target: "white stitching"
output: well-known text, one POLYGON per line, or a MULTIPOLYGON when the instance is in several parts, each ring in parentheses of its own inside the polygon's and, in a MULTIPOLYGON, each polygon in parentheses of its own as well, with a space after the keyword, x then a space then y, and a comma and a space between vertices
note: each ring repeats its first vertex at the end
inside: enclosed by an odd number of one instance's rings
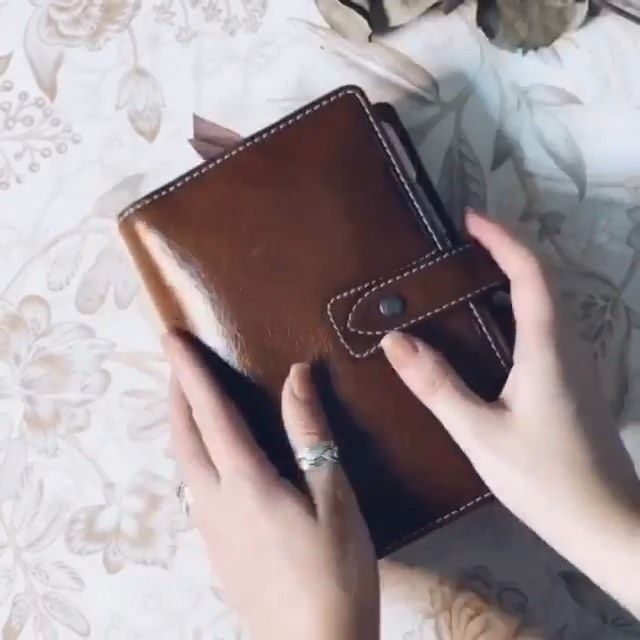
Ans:
MULTIPOLYGON (((443 248, 417 201, 402 172, 399 168, 394 156, 371 115, 367 106, 362 100, 359 94, 356 94, 366 113, 394 168, 406 193, 409 197, 428 231, 434 243, 439 250, 443 248)), ((405 542, 416 538, 458 514, 463 512, 489 497, 492 493, 488 492, 431 522, 424 527, 412 532, 396 543, 396 548, 405 542)), ((327 305, 331 323, 334 327, 340 341, 350 354, 357 358, 364 358, 377 350, 380 346, 376 345, 362 354, 356 354, 345 341, 332 315, 331 302, 327 305)), ((484 322, 470 302, 469 304, 479 322, 483 331, 503 368, 508 370, 484 322)), ((362 289, 357 286, 356 291, 362 289)))
MULTIPOLYGON (((398 330, 404 329, 432 316, 442 312, 460 303, 468 300, 500 284, 503 280, 496 280, 473 291, 448 302, 402 324, 398 325, 393 329, 398 330)), ((379 330, 373 331, 356 329, 350 326, 350 330, 360 335, 385 335, 389 330, 379 330)))
MULTIPOLYGON (((383 279, 381 278, 375 278, 365 283, 334 296, 327 304, 327 314, 332 325, 343 347, 355 358, 364 358, 370 355, 377 350, 379 345, 375 345, 366 351, 359 353, 353 350, 343 336, 333 313, 333 306, 337 301, 347 297, 365 289, 373 284, 383 279)), ((428 259, 439 250, 435 249, 400 268, 400 272, 408 269, 419 263, 428 259)))
MULTIPOLYGON (((441 254, 433 260, 425 264, 422 264, 410 270, 405 271, 378 284, 364 294, 356 301, 347 317, 347 328, 356 333, 363 335, 380 335, 387 332, 387 330, 377 331, 371 331, 359 330, 353 327, 352 320, 357 308, 364 300, 375 292, 406 277, 408 277, 420 271, 471 248, 470 245, 464 245, 452 251, 441 254)), ((394 328, 399 329, 407 327, 423 318, 428 317, 429 313, 427 315, 416 318, 394 328)), ((446 305, 439 310, 441 310, 451 305, 446 305)), ((451 303, 460 302, 460 299, 451 303)))
MULTIPOLYGON (((343 336, 334 317, 331 306, 338 298, 336 296, 327 306, 327 310, 329 318, 339 340, 352 357, 359 359, 365 358, 375 352, 379 347, 379 343, 364 352, 357 352, 353 350, 343 336)), ((348 294, 340 294, 343 297, 348 294)))
MULTIPOLYGON (((385 276, 380 276, 365 283, 357 286, 347 291, 337 295, 332 298, 329 303, 330 304, 336 300, 346 297, 371 286, 383 280, 385 276)), ((432 251, 403 266, 391 273, 398 273, 402 274, 406 272, 406 270, 411 268, 427 260, 435 254, 436 254, 438 250, 432 250, 432 251)))
POLYGON ((414 540, 457 515, 467 510, 471 507, 488 499, 494 495, 490 492, 486 492, 452 511, 445 514, 421 528, 415 530, 403 537, 382 549, 383 554, 387 554, 414 540))
POLYGON ((122 221, 133 213, 173 191, 232 157, 281 130, 345 95, 352 95, 357 98, 386 154, 394 167, 396 177, 402 184, 405 193, 411 201, 416 212, 424 223, 438 249, 442 250, 442 246, 407 182, 406 178, 400 168, 397 161, 359 90, 352 87, 343 89, 271 126, 262 132, 250 137, 242 144, 186 173, 181 177, 138 201, 121 212, 118 219, 122 221))
POLYGON ((483 332, 487 339, 503 369, 507 372, 510 370, 507 364, 504 360, 481 316, 477 310, 474 303, 470 301, 469 303, 469 307, 479 323, 483 332))
MULTIPOLYGON (((371 115, 367 106, 358 94, 356 94, 366 113, 376 133, 393 165, 406 193, 411 200, 420 217, 423 221, 437 249, 442 250, 442 246, 418 203, 403 174, 400 170, 394 156, 371 115)), ((414 539, 461 513, 491 496, 491 492, 487 492, 420 528, 414 531, 395 543, 394 548, 401 546, 405 542, 414 539)), ((350 354, 357 358, 364 358, 379 349, 379 344, 360 354, 354 352, 343 337, 339 330, 331 309, 332 302, 349 293, 334 297, 327 306, 328 315, 340 341, 350 354)), ((477 317, 497 356, 499 354, 482 319, 477 317)), ((362 287, 356 287, 351 293, 362 290, 362 287)), ((498 357, 500 363, 504 366, 502 358, 498 357)))
POLYGON ((352 330, 358 332, 351 325, 351 321, 356 308, 362 303, 362 301, 377 291, 386 286, 418 272, 451 257, 469 249, 471 245, 465 245, 448 252, 440 254, 434 259, 428 262, 407 270, 384 281, 379 283, 360 297, 354 304, 350 313, 347 319, 347 327, 352 330))
MULTIPOLYGON (((182 186, 194 178, 199 176, 260 141, 341 97, 347 94, 353 95, 357 98, 369 120, 375 133, 394 169, 396 177, 400 182, 413 205, 416 213, 419 215, 438 250, 442 250, 442 245, 416 199, 407 181, 368 107, 357 89, 348 88, 334 94, 258 134, 250 138, 244 143, 222 155, 197 167, 163 188, 156 191, 123 210, 118 217, 121 222, 130 215, 182 186)), ((444 515, 422 528, 415 531, 396 543, 398 547, 404 542, 417 537, 486 498, 491 494, 487 493, 444 515)), ((328 315, 340 341, 350 354, 356 358, 363 358, 378 350, 379 344, 360 354, 353 351, 344 339, 333 316, 331 306, 333 302, 347 293, 332 299, 327 306, 328 315)), ((497 351, 482 320, 478 317, 485 333, 497 354, 497 351)), ((357 292, 368 284, 354 289, 351 293, 357 292)))
MULTIPOLYGON (((365 357, 371 354, 377 350, 379 345, 376 345, 364 352, 359 353, 353 350, 343 336, 341 331, 334 316, 332 308, 337 300, 342 299, 369 287, 382 280, 382 276, 371 280, 365 283, 355 287, 347 291, 336 295, 326 304, 326 310, 331 323, 341 343, 353 357, 360 359, 365 357)), ((428 259, 436 253, 437 249, 429 252, 401 268, 400 271, 404 271, 428 259)))
POLYGON ((275 124, 261 132, 247 138, 245 142, 235 147, 224 154, 201 164, 167 185, 143 198, 124 210, 119 217, 123 221, 126 217, 179 188, 194 178, 198 177, 227 160, 277 132, 287 127, 319 109, 331 103, 346 94, 355 94, 363 105, 361 98, 354 89, 346 89, 327 97, 321 101, 313 104, 304 110, 291 115, 286 119, 275 124))

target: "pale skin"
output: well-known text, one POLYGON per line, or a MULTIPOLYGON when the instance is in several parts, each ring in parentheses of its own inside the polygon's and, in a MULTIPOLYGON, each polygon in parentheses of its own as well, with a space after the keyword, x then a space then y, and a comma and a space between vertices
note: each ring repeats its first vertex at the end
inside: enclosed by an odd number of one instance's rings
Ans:
MULTIPOLYGON (((509 277, 516 322, 515 363, 499 400, 487 404, 466 388, 442 357, 423 342, 395 331, 384 338, 381 345, 390 363, 407 386, 444 425, 498 499, 523 522, 630 611, 640 618, 640 481, 597 392, 590 365, 577 366, 570 353, 571 340, 563 332, 550 289, 538 260, 501 226, 471 212, 466 219, 468 233, 485 247, 509 277)), ((280 478, 259 449, 232 403, 227 399, 186 340, 171 333, 164 342, 175 376, 172 391, 172 438, 175 452, 193 499, 192 512, 228 598, 244 622, 252 640, 371 640, 379 637, 379 581, 373 549, 350 486, 339 465, 330 464, 306 473, 310 498, 280 478)), ((293 365, 282 392, 283 420, 294 451, 331 438, 306 364, 293 365)))

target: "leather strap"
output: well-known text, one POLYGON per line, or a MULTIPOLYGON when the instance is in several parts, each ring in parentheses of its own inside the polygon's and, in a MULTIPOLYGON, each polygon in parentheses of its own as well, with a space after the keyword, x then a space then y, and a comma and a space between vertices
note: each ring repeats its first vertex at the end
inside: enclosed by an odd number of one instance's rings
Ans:
POLYGON ((465 245, 447 252, 432 252, 422 257, 397 273, 362 284, 335 296, 328 304, 329 317, 341 341, 354 356, 361 357, 372 353, 381 337, 390 330, 401 330, 445 312, 452 307, 477 297, 489 290, 504 285, 507 279, 486 251, 474 245, 465 245), (402 311, 386 315, 383 311, 385 302, 393 301, 402 311))

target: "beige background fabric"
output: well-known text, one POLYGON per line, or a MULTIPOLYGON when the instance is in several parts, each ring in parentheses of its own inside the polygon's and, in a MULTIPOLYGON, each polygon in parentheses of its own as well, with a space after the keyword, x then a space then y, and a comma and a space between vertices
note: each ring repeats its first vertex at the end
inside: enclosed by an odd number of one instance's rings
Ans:
MULTIPOLYGON (((396 105, 451 213, 458 218, 465 203, 485 208, 510 225, 558 270, 558 281, 585 348, 594 351, 603 388, 630 449, 640 462, 640 95, 640 29, 616 17, 605 15, 545 52, 522 55, 495 50, 475 28, 471 5, 445 18, 436 11, 366 46, 347 43, 328 30, 308 0, 0 0, 0 620, 4 638, 138 640, 225 640, 243 637, 211 575, 199 537, 182 518, 174 497, 174 466, 167 451, 166 368, 138 280, 116 236, 115 215, 125 204, 199 162, 189 143, 194 113, 246 135, 340 84, 359 83, 372 98, 396 105)), ((390 640, 598 639, 640 637, 640 627, 497 505, 489 505, 428 537, 400 555, 423 571, 393 568, 385 572, 384 637, 390 640)))

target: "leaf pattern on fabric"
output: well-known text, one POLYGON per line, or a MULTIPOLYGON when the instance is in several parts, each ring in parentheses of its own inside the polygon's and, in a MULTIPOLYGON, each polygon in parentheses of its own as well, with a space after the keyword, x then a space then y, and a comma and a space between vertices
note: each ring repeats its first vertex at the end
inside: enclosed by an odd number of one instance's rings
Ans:
POLYGON ((21 438, 13 438, 8 441, 0 467, 0 503, 13 498, 19 489, 22 472, 27 462, 27 446, 21 438))
POLYGON ((23 549, 28 552, 37 553, 45 550, 59 538, 63 531, 66 522, 68 507, 63 504, 51 504, 49 507, 41 511, 38 518, 29 526, 24 528, 19 535, 19 541, 23 549))
POLYGON ((513 157, 516 146, 519 142, 529 115, 519 91, 508 94, 501 82, 498 78, 499 98, 499 113, 493 147, 493 154, 491 166, 492 171, 499 169, 503 164, 513 157))
POLYGON ((56 100, 57 92, 57 76, 63 61, 63 48, 50 45, 42 41, 39 34, 39 14, 36 10, 32 15, 24 34, 24 48, 27 59, 30 65, 35 79, 42 92, 52 101, 56 100))
POLYGON ((16 543, 22 551, 30 553, 40 552, 48 548, 62 533, 66 519, 67 506, 59 502, 50 502, 45 505, 43 501, 44 489, 42 478, 35 477, 33 464, 29 464, 24 468, 12 507, 11 518, 11 524, 14 531, 13 535, 16 543))
POLYGON ((564 64, 561 56, 556 45, 552 45, 552 46, 537 50, 536 53, 539 60, 544 63, 551 66, 562 67, 564 66, 564 64))
POLYGON ((45 592, 41 598, 41 603, 43 608, 52 618, 65 627, 73 631, 79 636, 84 638, 89 637, 91 630, 89 623, 79 609, 64 597, 56 592, 45 592))
POLYGON ((96 201, 88 217, 104 218, 110 220, 115 220, 117 215, 141 195, 141 186, 145 176, 143 173, 137 173, 124 178, 111 188, 102 194, 96 201))
POLYGON ((129 412, 130 420, 127 426, 127 433, 132 440, 141 441, 149 440, 168 435, 169 413, 169 406, 165 386, 154 390, 140 389, 135 389, 124 392, 120 399, 121 405, 129 412))
POLYGON ((59 640, 59 636, 50 618, 45 615, 35 615, 34 627, 36 636, 36 640, 59 640))
POLYGON ((83 244, 84 237, 80 236, 71 240, 63 245, 54 257, 50 265, 47 275, 47 286, 52 291, 59 291, 67 287, 77 273, 81 263, 83 244))
POLYGON ((625 399, 629 390, 629 344, 632 328, 629 311, 619 288, 608 277, 594 272, 582 271, 569 271, 563 276, 562 293, 576 322, 579 337, 592 348, 605 396, 610 404, 613 414, 619 416, 624 409, 625 399))
POLYGON ((97 313, 103 306, 110 291, 113 290, 113 297, 116 307, 122 310, 129 307, 139 290, 139 278, 132 268, 130 258, 125 254, 121 246, 107 244, 97 255, 93 263, 80 279, 75 298, 76 307, 80 313, 89 315, 97 313))
POLYGON ((377 40, 364 44, 353 43, 342 38, 329 29, 304 21, 299 21, 305 29, 318 37, 323 42, 330 47, 334 53, 349 60, 371 65, 388 80, 411 88, 417 96, 430 103, 439 101, 439 86, 437 80, 427 69, 410 58, 403 53, 377 40))
POLYGON ((14 595, 9 614, 2 628, 2 634, 3 640, 17 640, 34 612, 34 604, 32 596, 25 592, 14 595))
POLYGON ((547 106, 561 106, 574 104, 582 104, 582 101, 575 95, 564 88, 546 84, 537 84, 528 86, 523 88, 523 92, 527 99, 540 105, 547 106))
POLYGON ((13 503, 12 512, 12 523, 15 529, 18 530, 25 526, 30 526, 36 518, 42 505, 44 488, 42 479, 34 477, 34 468, 32 464, 24 468, 21 478, 16 497, 13 503))
POLYGON ((385 17, 385 26, 392 27, 398 27, 420 16, 432 7, 438 4, 440 0, 382 0, 385 17))
POLYGON ((502 126, 497 126, 493 148, 493 154, 491 168, 492 171, 499 169, 502 165, 510 159, 513 154, 512 143, 502 126))
POLYGON ((541 145, 559 169, 565 173, 577 187, 580 200, 585 197, 587 184, 585 160, 579 147, 575 141, 570 131, 562 121, 547 111, 537 109, 534 113, 534 129, 536 137, 541 145))
POLYGON ((339 0, 315 0, 318 10, 329 26, 337 32, 340 36, 357 43, 364 43, 368 41, 372 33, 372 30, 366 18, 355 8, 344 3, 339 0))
POLYGON ((466 206, 483 212, 486 208, 486 183, 483 169, 477 156, 463 130, 459 129, 454 135, 445 154, 442 165, 437 185, 438 191, 447 211, 457 225, 461 224, 466 206))
POLYGON ((41 584, 49 589, 57 590, 80 591, 84 590, 85 586, 84 581, 80 575, 74 568, 62 561, 40 560, 30 567, 31 575, 41 584))
POLYGON ((0 570, 0 606, 2 606, 8 598, 12 591, 14 582, 14 573, 12 568, 5 567, 0 570))

